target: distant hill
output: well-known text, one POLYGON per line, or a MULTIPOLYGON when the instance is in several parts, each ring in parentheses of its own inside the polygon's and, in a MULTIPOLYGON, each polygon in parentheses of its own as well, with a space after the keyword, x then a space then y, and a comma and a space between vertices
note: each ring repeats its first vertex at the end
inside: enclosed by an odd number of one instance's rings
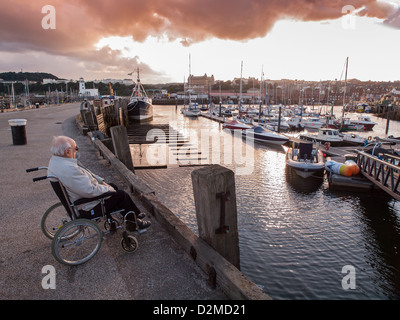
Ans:
POLYGON ((59 80, 59 78, 50 73, 34 72, 2 72, 4 73, 0 73, 0 79, 2 79, 5 81, 23 81, 26 79, 29 81, 43 82, 43 79, 52 79, 59 80))

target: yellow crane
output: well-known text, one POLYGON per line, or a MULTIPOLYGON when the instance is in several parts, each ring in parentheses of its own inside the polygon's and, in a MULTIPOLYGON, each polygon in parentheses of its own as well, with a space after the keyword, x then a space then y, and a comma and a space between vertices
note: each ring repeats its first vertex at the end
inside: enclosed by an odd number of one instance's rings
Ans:
POLYGON ((110 95, 113 96, 114 94, 111 82, 109 82, 108 86, 109 84, 110 95))

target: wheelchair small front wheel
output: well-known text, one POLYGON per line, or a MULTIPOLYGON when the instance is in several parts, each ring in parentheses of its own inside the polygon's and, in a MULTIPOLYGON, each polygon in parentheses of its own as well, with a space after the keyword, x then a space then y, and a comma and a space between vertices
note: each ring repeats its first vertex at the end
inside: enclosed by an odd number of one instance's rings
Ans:
POLYGON ((41 229, 45 236, 50 239, 53 239, 55 234, 61 227, 71 220, 61 202, 58 202, 47 209, 43 216, 41 220, 41 229))
POLYGON ((100 249, 103 237, 100 229, 95 223, 87 219, 77 219, 69 222, 59 229, 55 235, 52 244, 52 253, 57 261, 63 264, 72 266, 82 264, 91 259, 98 251, 100 249))
POLYGON ((122 239, 121 240, 121 245, 122 249, 126 252, 132 253, 136 251, 137 250, 139 245, 138 241, 135 236, 124 234, 122 239))

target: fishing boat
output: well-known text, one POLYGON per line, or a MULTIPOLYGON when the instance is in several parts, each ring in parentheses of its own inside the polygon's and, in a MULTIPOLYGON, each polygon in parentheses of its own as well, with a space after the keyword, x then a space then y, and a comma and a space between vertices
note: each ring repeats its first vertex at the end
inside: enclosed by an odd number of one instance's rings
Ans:
POLYGON ((295 170, 298 175, 303 178, 307 178, 318 173, 323 173, 325 166, 325 159, 322 152, 313 146, 313 142, 299 142, 296 147, 294 143, 293 148, 289 148, 286 154, 286 165, 290 167, 295 170))
POLYGON ((229 122, 223 124, 222 128, 224 129, 235 130, 245 130, 250 129, 253 127, 245 123, 241 122, 237 120, 233 120, 229 122))
POLYGON ((359 124, 356 124, 352 123, 350 118, 343 118, 343 122, 341 117, 337 120, 335 116, 329 116, 327 119, 327 124, 325 125, 329 128, 337 129, 342 132, 343 131, 359 131, 363 130, 364 126, 359 124))
POLYGON ((131 95, 130 100, 127 106, 128 116, 129 121, 136 122, 148 121, 152 120, 153 116, 153 109, 152 100, 148 96, 140 81, 139 68, 137 70, 137 81, 131 95))
POLYGON ((285 136, 272 131, 265 128, 266 127, 258 126, 253 126, 255 127, 245 130, 243 130, 242 133, 247 138, 253 139, 254 141, 277 145, 282 145, 290 140, 289 139, 289 138, 285 136))
POLYGON ((376 123, 372 121, 370 117, 365 115, 359 115, 356 120, 351 120, 351 123, 355 125, 362 125, 363 129, 366 130, 372 130, 376 123))

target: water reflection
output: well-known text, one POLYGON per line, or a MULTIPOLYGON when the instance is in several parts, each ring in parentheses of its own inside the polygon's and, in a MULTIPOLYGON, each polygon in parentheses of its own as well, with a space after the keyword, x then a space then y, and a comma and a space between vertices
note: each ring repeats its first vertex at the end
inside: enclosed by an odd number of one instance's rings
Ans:
POLYGON ((320 173, 305 179, 298 176, 294 169, 286 166, 285 170, 285 174, 286 180, 289 185, 292 189, 298 193, 302 194, 309 195, 315 192, 320 189, 324 181, 324 177, 323 173, 320 173))
MULTIPOLYGON (((399 299, 400 277, 400 204, 384 194, 374 192, 365 194, 331 191, 324 177, 304 179, 297 176, 295 172, 285 166, 285 148, 256 144, 249 149, 254 158, 254 167, 251 174, 235 175, 241 262, 241 271, 275 299, 399 299), (356 267, 356 290, 344 290, 340 284, 344 276, 341 271, 346 264, 356 267)), ((157 196, 182 220, 193 230, 197 230, 190 173, 197 167, 176 167, 160 170, 141 170, 136 172, 156 191, 157 196)), ((206 130, 220 139, 220 149, 213 149, 210 144, 209 158, 220 157, 222 165, 234 170, 240 165, 234 161, 223 163, 224 144, 240 142, 243 157, 247 145, 246 141, 222 130, 221 124, 204 118, 194 120, 183 117, 175 107, 155 106, 153 120, 162 123, 174 122, 177 130, 190 136, 196 135, 201 136, 201 130, 206 130)), ((385 120, 377 121, 378 123, 374 136, 384 130, 385 120)), ((400 130, 399 123, 390 123, 391 130, 400 130)))
POLYGON ((376 279, 377 290, 384 292, 392 299, 400 299, 400 218, 396 213, 398 204, 388 196, 382 195, 376 197, 360 197, 359 207, 355 212, 359 214, 360 226, 360 231, 364 241, 364 246, 369 251, 365 261, 371 266, 376 279))

